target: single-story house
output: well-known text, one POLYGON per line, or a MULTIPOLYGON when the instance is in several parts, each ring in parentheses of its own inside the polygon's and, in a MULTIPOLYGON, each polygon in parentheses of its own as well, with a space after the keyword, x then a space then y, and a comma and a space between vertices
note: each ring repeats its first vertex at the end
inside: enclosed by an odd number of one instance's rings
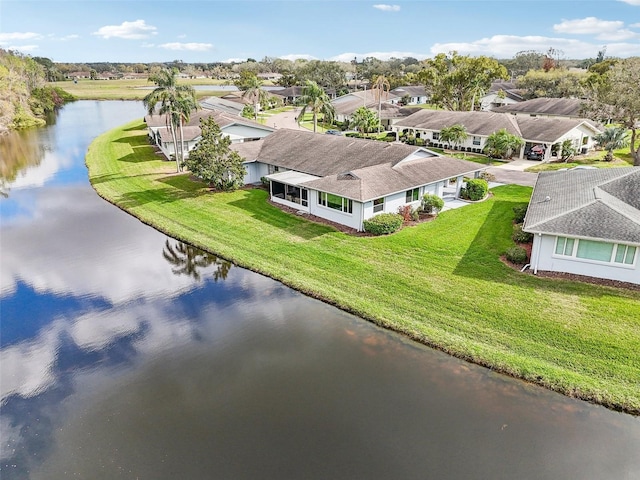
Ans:
POLYGON ((539 145, 544 151, 543 161, 550 161, 558 152, 559 146, 566 140, 571 140, 577 151, 583 155, 594 148, 596 143, 594 137, 602 131, 589 120, 583 119, 519 116, 487 111, 450 111, 422 109, 396 122, 391 129, 398 134, 405 131, 428 141, 429 145, 441 148, 450 147, 440 140, 440 130, 459 123, 465 127, 468 137, 458 148, 468 152, 481 153, 489 136, 496 131, 504 129, 511 134, 521 137, 525 142, 518 155, 521 159, 534 146, 539 145))
POLYGON ((256 183, 262 180, 269 181, 270 197, 273 202, 361 231, 363 230, 363 221, 381 212, 397 213, 399 207, 406 205, 419 206, 422 196, 427 193, 443 196, 446 190, 458 195, 466 177, 477 177, 486 166, 460 159, 443 156, 424 148, 420 147, 339 136, 317 134, 298 130, 280 129, 255 144, 261 143, 259 152, 244 152, 246 171, 245 183, 256 183))
MULTIPOLYGON (((201 138, 201 131, 199 125, 200 119, 212 117, 219 126, 222 133, 230 138, 232 143, 252 142, 263 138, 272 133, 275 129, 250 120, 223 112, 202 109, 192 113, 188 122, 182 127, 182 134, 187 152, 193 149, 201 138)), ((167 159, 171 159, 176 152, 176 146, 167 123, 167 115, 145 115, 145 120, 151 142, 158 146, 167 159)))
POLYGON ((551 98, 541 97, 513 104, 505 105, 498 108, 494 108, 493 111, 503 113, 509 113, 515 115, 525 115, 534 117, 538 116, 555 117, 559 117, 575 119, 579 119, 583 118, 582 110, 585 100, 574 98, 551 98))
POLYGON ((409 98, 406 104, 411 105, 426 104, 429 98, 425 90, 424 86, 401 86, 391 90, 391 93, 395 95, 400 97, 401 100, 407 96, 410 97, 409 98))
POLYGON ((480 110, 487 111, 494 111, 498 108, 507 105, 513 105, 524 101, 520 91, 513 82, 507 81, 494 81, 491 86, 488 92, 481 97, 479 101, 480 106, 480 110))
POLYGON ((244 108, 244 104, 240 102, 221 98, 216 96, 212 96, 204 99, 200 101, 200 106, 204 109, 208 110, 212 110, 222 112, 234 115, 240 117, 244 108))
MULTIPOLYGON (((342 122, 349 119, 357 109, 363 106, 377 112, 379 102, 376 91, 371 89, 363 91, 356 91, 336 98, 331 101, 334 108, 336 120, 342 122)), ((389 92, 385 92, 381 94, 381 104, 397 104, 401 99, 399 95, 389 92)))
POLYGON ((602 169, 584 169, 576 168, 564 171, 541 172, 538 177, 524 222, 523 230, 534 234, 533 245, 530 262, 534 273, 541 271, 562 272, 626 282, 640 285, 640 166, 602 169))
MULTIPOLYGON (((281 98, 284 104, 289 105, 294 105, 298 103, 299 98, 304 95, 304 90, 305 86, 293 86, 274 90, 270 90, 270 94, 274 95, 281 98)), ((332 99, 336 98, 336 90, 331 88, 324 90, 328 97, 332 99)))

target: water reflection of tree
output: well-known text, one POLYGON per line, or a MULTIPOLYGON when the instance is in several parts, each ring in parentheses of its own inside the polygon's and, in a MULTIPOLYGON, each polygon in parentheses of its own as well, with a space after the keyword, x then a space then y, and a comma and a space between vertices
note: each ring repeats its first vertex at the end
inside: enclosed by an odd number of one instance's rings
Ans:
POLYGON ((173 245, 168 238, 165 243, 165 247, 163 251, 163 257, 173 266, 172 272, 177 275, 186 275, 192 277, 196 280, 200 280, 200 274, 197 269, 217 265, 213 275, 215 281, 226 279, 229 271, 232 267, 232 263, 202 250, 182 242, 173 240, 173 245))
POLYGON ((38 140, 35 130, 30 131, 18 132, 13 131, 0 136, 0 196, 7 197, 11 185, 16 179, 19 173, 27 168, 40 165, 45 155, 45 149, 38 140))

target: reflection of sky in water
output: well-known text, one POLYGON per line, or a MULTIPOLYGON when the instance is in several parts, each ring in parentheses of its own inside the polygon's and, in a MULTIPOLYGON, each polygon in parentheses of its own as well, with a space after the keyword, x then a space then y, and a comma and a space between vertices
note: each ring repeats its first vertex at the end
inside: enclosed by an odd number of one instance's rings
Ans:
MULTIPOLYGON (((239 470, 218 470, 250 449, 247 478, 281 478, 288 467, 301 478, 340 477, 341 465, 352 463, 369 478, 415 478, 415 472, 476 472, 484 478, 514 478, 499 472, 537 472, 528 478, 559 478, 576 475, 582 478, 626 478, 640 474, 640 464, 633 453, 640 449, 640 422, 502 377, 414 344, 301 295, 273 281, 234 267, 223 282, 214 279, 223 270, 218 262, 196 268, 201 279, 175 274, 180 268, 165 259, 167 238, 98 198, 87 183, 83 156, 91 137, 129 120, 117 102, 77 102, 63 111, 55 128, 46 132, 56 146, 7 199, 0 200, 2 252, 0 267, 0 321, 1 478, 47 478, 65 478, 61 472, 74 471, 85 478, 99 478, 95 465, 103 465, 103 478, 133 478, 118 468, 140 469, 140 478, 206 478, 215 470, 225 478, 243 478, 239 470), (285 455, 286 464, 262 463, 261 455, 274 459, 284 451, 299 455, 300 464, 285 455), (314 467, 303 476, 304 461, 314 467), (175 473, 164 462, 180 467, 175 473)), ((180 254, 179 244, 171 239, 168 246, 180 254)), ((131 118, 142 116, 137 106, 131 118)))

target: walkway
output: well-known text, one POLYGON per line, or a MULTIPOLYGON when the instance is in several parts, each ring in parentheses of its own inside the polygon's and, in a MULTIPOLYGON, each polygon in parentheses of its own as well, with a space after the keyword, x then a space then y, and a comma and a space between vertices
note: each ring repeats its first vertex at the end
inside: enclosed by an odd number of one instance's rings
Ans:
POLYGON ((536 182, 538 174, 523 171, 530 166, 539 165, 540 161, 535 161, 519 159, 510 162, 487 168, 487 172, 495 176, 496 182, 504 184, 516 184, 526 186, 534 186, 536 182))
POLYGON ((286 128, 296 130, 302 130, 309 131, 305 129, 298 124, 296 118, 300 111, 300 108, 296 108, 296 109, 275 114, 267 116, 265 119, 265 124, 270 127, 275 128, 286 128))

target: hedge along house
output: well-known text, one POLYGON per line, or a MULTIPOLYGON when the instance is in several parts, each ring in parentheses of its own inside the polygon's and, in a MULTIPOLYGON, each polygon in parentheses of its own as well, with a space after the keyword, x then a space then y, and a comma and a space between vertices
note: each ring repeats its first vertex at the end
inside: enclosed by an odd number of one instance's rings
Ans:
MULTIPOLYGON (((221 129, 221 133, 229 137, 232 143, 239 143, 259 140, 272 133, 274 129, 253 121, 219 111, 199 110, 192 113, 188 122, 182 127, 182 136, 185 143, 185 157, 188 156, 188 152, 193 149, 201 138, 201 131, 199 125, 200 120, 212 117, 221 129)), ((176 146, 167 123, 167 115, 146 115, 145 120, 147 125, 149 138, 152 143, 158 146, 167 159, 171 159, 176 152, 176 146)), ((176 132, 178 142, 180 142, 180 133, 179 128, 176 132)))
POLYGON ((271 201, 360 231, 363 231, 363 221, 379 213, 398 213, 398 208, 406 205, 419 206, 423 194, 430 193, 442 197, 447 189, 454 190, 457 198, 465 177, 476 177, 487 167, 472 162, 444 156, 420 147, 339 136, 315 134, 303 131, 280 129, 261 141, 260 151, 252 154, 245 163, 247 170, 246 183, 254 183, 261 180, 268 181, 271 201))
POLYGON ((640 166, 602 169, 574 169, 552 172, 541 172, 538 177, 524 222, 523 230, 535 234, 530 263, 534 273, 541 271, 561 272, 640 284, 640 166))
POLYGON ((578 153, 584 154, 593 149, 596 144, 594 137, 602 131, 589 120, 554 117, 535 117, 485 111, 443 111, 421 110, 396 122, 392 129, 396 134, 407 133, 419 137, 428 142, 428 145, 440 148, 451 147, 439 139, 442 128, 460 124, 464 126, 468 136, 466 140, 455 148, 463 151, 481 153, 490 134, 502 129, 523 139, 525 143, 517 154, 518 158, 524 158, 525 154, 535 145, 540 145, 544 150, 543 161, 549 161, 559 154, 560 147, 565 140, 570 140, 578 153))

